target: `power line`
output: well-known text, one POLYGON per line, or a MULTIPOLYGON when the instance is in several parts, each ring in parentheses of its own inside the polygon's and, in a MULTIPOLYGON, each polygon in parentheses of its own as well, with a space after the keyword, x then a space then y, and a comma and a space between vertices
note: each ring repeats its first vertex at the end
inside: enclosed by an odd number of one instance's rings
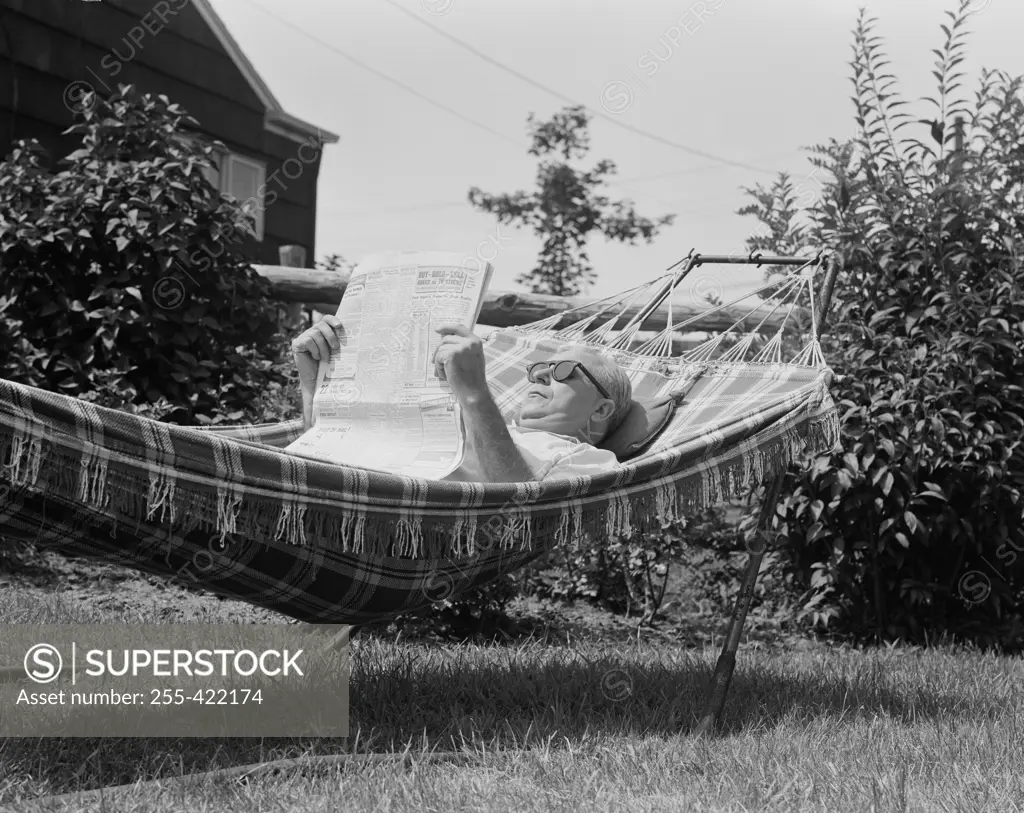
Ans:
MULTIPOLYGON (((647 175, 618 179, 614 182, 621 184, 630 184, 663 179, 668 177, 685 176, 722 168, 721 166, 705 164, 697 167, 692 167, 647 175)), ((799 152, 799 150, 790 150, 782 153, 763 154, 754 158, 756 160, 782 158, 799 152)))
POLYGON ((467 43, 405 8, 395 0, 382 0, 402 13, 492 65, 512 75, 520 80, 557 98, 571 105, 580 106, 595 116, 610 122, 619 127, 679 150, 723 164, 767 174, 776 174, 772 171, 710 153, 669 140, 631 125, 603 112, 579 103, 556 90, 549 87, 498 61, 467 43))
MULTIPOLYGON (((468 200, 460 201, 443 201, 368 211, 364 209, 356 211, 335 211, 328 209, 321 209, 322 214, 334 217, 357 218, 412 213, 423 211, 469 206, 468 200)), ((681 212, 675 212, 676 217, 682 218, 707 212, 709 204, 721 203, 732 199, 732 195, 727 196, 718 196, 701 198, 698 206, 681 212)), ((669 202, 659 201, 662 205, 672 206, 684 203, 694 203, 692 197, 669 202)))
MULTIPOLYGON (((435 107, 521 148, 525 145, 517 140, 444 104, 433 99, 401 81, 382 72, 345 52, 328 42, 276 14, 253 0, 249 0, 250 4, 274 19, 325 48, 435 107)), ((594 115, 627 130, 696 156, 718 163, 761 173, 775 174, 769 170, 723 157, 665 139, 660 136, 635 127, 585 105, 579 105, 594 115)), ((391 0, 385 0, 403 13, 464 48, 480 58, 532 85, 570 104, 577 105, 576 101, 540 83, 497 61, 468 44, 426 21, 391 0)), ((705 169, 699 167, 685 169, 671 174, 687 174, 705 169)), ((627 183, 627 179, 612 182, 627 183)))
MULTIPOLYGON (((468 204, 468 200, 464 199, 459 201, 442 201, 371 211, 362 210, 349 212, 325 212, 333 215, 356 218, 392 214, 400 214, 439 209, 444 209, 464 206, 468 204)), ((699 167, 692 167, 649 175, 624 178, 609 177, 603 182, 613 185, 623 185, 692 174, 722 168, 715 165, 704 165, 699 167)), ((664 206, 673 206, 683 203, 689 203, 691 199, 680 199, 669 201, 653 198, 657 202, 664 206)), ((765 154, 759 157, 765 158, 784 157, 796 151, 788 151, 784 153, 765 154)), ((704 199, 704 203, 721 201, 728 198, 717 196, 714 198, 704 199)), ((677 216, 683 216, 691 212, 677 213, 677 216)))
MULTIPOLYGON (((432 105, 519 147, 524 146, 514 139, 443 104, 434 100, 402 82, 389 76, 281 17, 253 0, 249 0, 250 4, 285 25, 362 68, 395 85, 432 105)), ((383 0, 401 11, 484 59, 530 83, 574 105, 573 100, 541 85, 479 52, 471 46, 428 23, 391 0, 383 0)), ((443 201, 369 212, 362 210, 355 212, 339 212, 338 216, 350 217, 373 216, 408 213, 465 206, 469 201, 443 201)), ((606 179, 606 183, 619 184, 634 183, 666 177, 688 175, 717 168, 713 166, 706 165, 650 175, 622 179, 613 177, 606 179)), ((760 172, 768 171, 739 162, 732 161, 683 146, 672 144, 684 150, 719 163, 760 172)), ((596 114, 619 125, 623 124, 603 114, 596 114)), ((657 139, 657 136, 637 130, 641 134, 657 139)), ((675 201, 663 205, 673 205, 682 201, 675 201)), ((626 124, 627 129, 636 130, 626 124)))
POLYGON ((438 108, 521 148, 525 147, 523 143, 505 134, 469 117, 450 107, 423 94, 412 87, 374 68, 281 17, 253 0, 249 0, 249 3, 288 27, 294 30, 360 67, 414 95, 424 101, 438 108))
MULTIPOLYGON (((421 93, 414 88, 380 71, 350 55, 340 49, 281 17, 253 0, 249 0, 251 5, 300 34, 310 39, 358 66, 391 83, 430 104, 520 148, 525 146, 513 138, 465 115, 456 110, 421 93)), ((665 177, 688 175, 718 168, 712 164, 650 175, 627 178, 608 178, 606 182, 613 185, 620 185, 658 179, 665 177)), ((386 213, 398 213, 420 211, 433 208, 449 208, 462 205, 466 202, 445 201, 432 204, 427 204, 390 210, 386 213)), ((760 172, 768 171, 742 163, 708 155, 713 161, 760 172)), ((368 214, 364 210, 359 212, 345 213, 346 216, 356 217, 368 214)), ((702 156, 707 155, 682 146, 683 149, 702 156)), ((471 46, 456 40, 462 46, 475 51, 471 46)), ((622 123, 598 113, 616 124, 622 123)), ((438 30, 441 35, 456 39, 442 31, 438 30)), ((483 58, 493 62, 485 54, 479 54, 483 58)), ((496 63, 504 69, 516 73, 511 69, 496 63)), ((539 86, 548 92, 561 94, 539 86)), ((527 77, 521 77, 526 81, 533 82, 527 77)), ((405 9, 395 6, 405 13, 405 9)), ((562 96, 572 104, 572 100, 562 96)))
POLYGON ((333 216, 353 218, 354 217, 363 217, 410 213, 429 210, 444 209, 465 206, 469 205, 468 200, 460 201, 445 201, 420 204, 404 207, 394 207, 387 209, 381 209, 373 211, 362 210, 349 212, 335 212, 321 207, 321 213, 333 216))

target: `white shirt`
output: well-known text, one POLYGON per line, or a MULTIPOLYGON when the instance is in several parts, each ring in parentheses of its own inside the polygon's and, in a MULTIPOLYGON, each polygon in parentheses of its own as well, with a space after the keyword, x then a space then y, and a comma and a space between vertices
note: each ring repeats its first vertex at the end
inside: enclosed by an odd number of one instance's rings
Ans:
MULTIPOLYGON (((524 460, 534 474, 536 480, 548 480, 579 476, 596 476, 610 471, 620 465, 614 453, 604 450, 570 436, 508 424, 507 430, 524 460)), ((468 468, 466 462, 443 480, 461 482, 481 482, 480 475, 468 468)))
POLYGON ((619 465, 615 454, 569 436, 509 424, 507 428, 518 449, 538 480, 549 480, 559 478, 579 476, 595 476, 610 471, 619 465))

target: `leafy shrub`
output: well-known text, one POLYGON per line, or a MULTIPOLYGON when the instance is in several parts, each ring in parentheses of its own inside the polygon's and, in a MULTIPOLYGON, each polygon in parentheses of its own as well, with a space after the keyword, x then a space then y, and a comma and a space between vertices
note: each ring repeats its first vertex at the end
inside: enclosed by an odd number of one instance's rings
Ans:
POLYGON ((931 632, 948 631, 987 644, 1018 645, 1022 605, 1021 494, 1024 484, 1021 431, 1024 426, 1024 270, 1020 259, 1024 245, 1024 105, 1021 78, 985 70, 973 105, 958 97, 969 3, 963 2, 942 29, 946 38, 935 67, 939 85, 923 140, 912 134, 919 121, 906 111, 870 18, 861 13, 855 32, 853 68, 858 135, 849 142, 813 147, 812 163, 828 173, 822 194, 804 219, 793 217, 785 241, 832 248, 841 266, 824 354, 840 377, 833 388, 841 413, 842 449, 788 474, 779 511, 790 569, 806 590, 804 617, 822 628, 840 627, 884 638, 925 639, 931 632))
POLYGON ((504 630, 515 625, 507 615, 508 604, 520 594, 514 574, 504 574, 492 582, 440 600, 416 612, 406 613, 395 618, 388 624, 410 631, 423 632, 446 638, 478 635, 491 636, 497 630, 504 630))
POLYGON ((269 283, 257 275, 230 243, 252 231, 242 207, 221 195, 202 174, 211 168, 212 147, 183 137, 194 120, 164 97, 140 96, 125 85, 107 100, 98 100, 69 131, 81 136, 83 144, 51 172, 37 143, 19 142, 0 169, 0 377, 179 423, 255 420, 253 406, 272 383, 286 383, 274 361, 284 356, 284 338, 277 333, 277 303, 271 300, 269 283))
MULTIPOLYGON (((686 577, 678 592, 680 601, 719 623, 731 613, 740 591, 749 561, 749 552, 755 548, 757 514, 745 513, 737 523, 729 522, 721 508, 710 508, 698 518, 700 530, 692 533, 680 559, 686 577)), ((776 628, 790 625, 796 615, 801 592, 792 574, 785 569, 785 554, 778 550, 767 550, 763 555, 750 608, 750 619, 766 621, 776 628)))
POLYGON ((687 520, 662 524, 658 530, 623 538, 615 538, 577 549, 567 547, 553 550, 542 559, 524 570, 519 579, 521 592, 538 597, 562 601, 585 601, 613 612, 639 615, 641 623, 651 623, 663 608, 673 569, 686 569, 690 586, 697 592, 718 596, 722 604, 731 606, 746 557, 735 555, 745 553, 742 529, 728 519, 723 508, 711 508, 687 520))

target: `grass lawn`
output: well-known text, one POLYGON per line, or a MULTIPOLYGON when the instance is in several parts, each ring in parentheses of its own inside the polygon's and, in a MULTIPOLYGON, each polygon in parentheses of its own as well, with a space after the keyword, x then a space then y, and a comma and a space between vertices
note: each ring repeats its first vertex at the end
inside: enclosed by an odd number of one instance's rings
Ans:
MULTIPOLYGON (((638 632, 629 622, 595 611, 546 608, 548 625, 523 638, 497 644, 423 642, 381 632, 360 634, 352 648, 350 736, 349 740, 272 740, 11 739, 0 742, 0 810, 205 811, 645 811, 1024 811, 1024 734, 1018 725, 1024 669, 1020 660, 948 647, 861 650, 762 633, 744 641, 721 728, 711 739, 690 738, 718 647, 680 624, 638 632), (410 757, 379 764, 342 766, 185 783, 175 776, 305 754, 406 752, 410 757), (38 797, 154 779, 159 782, 56 805, 34 802, 38 797), (454 751, 465 754, 465 764, 432 763, 422 756, 429 751, 454 751)), ((88 581, 60 592, 9 582, 0 594, 0 615, 10 622, 181 620, 200 608, 206 619, 281 620, 232 602, 203 599, 138 578, 100 569, 88 581)), ((522 605, 519 610, 538 616, 542 607, 522 605)))

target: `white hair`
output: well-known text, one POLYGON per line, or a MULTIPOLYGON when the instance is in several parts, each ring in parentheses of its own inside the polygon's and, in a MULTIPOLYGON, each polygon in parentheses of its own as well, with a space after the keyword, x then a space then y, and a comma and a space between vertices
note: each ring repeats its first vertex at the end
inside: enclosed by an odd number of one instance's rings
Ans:
POLYGON ((620 425, 631 408, 632 402, 632 384, 627 374, 614 360, 597 348, 591 346, 574 344, 566 344, 558 348, 558 352, 572 350, 587 356, 587 370, 607 391, 614 404, 614 409, 607 421, 601 436, 595 442, 600 442, 613 432, 620 425))

